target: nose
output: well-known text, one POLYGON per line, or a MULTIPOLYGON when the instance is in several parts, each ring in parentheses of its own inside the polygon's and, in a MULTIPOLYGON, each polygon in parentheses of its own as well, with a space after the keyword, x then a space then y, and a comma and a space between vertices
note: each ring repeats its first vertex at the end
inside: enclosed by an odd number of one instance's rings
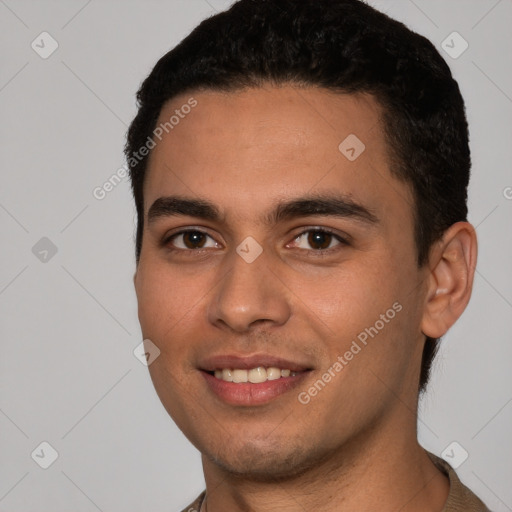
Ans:
POLYGON ((251 263, 247 263, 235 252, 230 259, 229 267, 220 283, 210 297, 208 312, 209 321, 217 327, 229 329, 238 333, 248 332, 257 325, 269 327, 282 325, 286 323, 290 316, 290 292, 279 278, 276 271, 270 270, 270 263, 264 253, 251 263))

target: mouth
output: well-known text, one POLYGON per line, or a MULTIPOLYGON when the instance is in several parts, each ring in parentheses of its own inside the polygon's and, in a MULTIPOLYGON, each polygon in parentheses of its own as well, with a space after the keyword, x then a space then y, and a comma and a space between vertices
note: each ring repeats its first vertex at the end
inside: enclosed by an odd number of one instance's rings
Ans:
POLYGON ((262 405, 274 400, 296 388, 313 369, 304 365, 283 359, 263 355, 250 357, 222 356, 213 357, 204 362, 200 369, 210 391, 221 401, 230 405, 249 406, 262 405))
POLYGON ((208 373, 218 379, 226 382, 241 383, 245 383, 249 382, 255 384, 269 381, 273 381, 278 379, 297 376, 299 372, 292 371, 289 369, 282 369, 275 367, 267 367, 260 366, 249 370, 243 369, 235 369, 229 368, 217 369, 208 373))

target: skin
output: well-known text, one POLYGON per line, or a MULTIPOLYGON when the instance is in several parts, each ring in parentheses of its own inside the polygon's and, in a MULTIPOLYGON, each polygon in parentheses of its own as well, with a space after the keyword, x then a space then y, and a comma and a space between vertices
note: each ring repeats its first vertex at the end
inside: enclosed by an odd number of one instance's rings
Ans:
POLYGON ((145 222, 141 255, 134 279, 143 335, 157 345, 162 353, 149 367, 154 386, 167 412, 202 454, 209 512, 278 510, 441 511, 450 486, 417 442, 416 427, 420 362, 425 336, 440 337, 459 317, 469 300, 476 258, 476 237, 471 224, 460 222, 451 227, 432 248, 428 264, 418 269, 413 234, 413 196, 409 186, 390 173, 388 147, 380 124, 380 105, 370 95, 341 95, 317 88, 267 87, 233 92, 198 91, 172 99, 162 110, 159 122, 164 122, 193 95, 199 104, 153 148, 144 187, 145 215, 155 200, 164 196, 209 200, 222 212, 216 221, 188 215, 161 216, 145 222), (263 405, 247 407, 227 405, 213 394, 198 368, 206 356, 221 354, 249 355, 265 353, 306 364, 311 370, 299 387, 263 405), (275 222, 262 221, 278 202, 314 195, 341 194, 369 210, 378 220, 374 222, 323 215, 296 216, 275 222), (310 388, 349 348, 360 332, 372 325, 397 302, 403 307, 306 406, 298 401, 297 394, 310 388), (365 151, 351 163, 337 147, 351 133, 365 143, 365 151), (247 263, 235 250, 248 235, 254 238, 264 251, 253 263, 247 263), (336 238, 320 237, 330 249, 325 250, 309 238, 311 228, 330 230, 349 241, 341 244, 336 238), (186 237, 168 238, 186 228, 204 232, 199 249, 185 245, 186 237))

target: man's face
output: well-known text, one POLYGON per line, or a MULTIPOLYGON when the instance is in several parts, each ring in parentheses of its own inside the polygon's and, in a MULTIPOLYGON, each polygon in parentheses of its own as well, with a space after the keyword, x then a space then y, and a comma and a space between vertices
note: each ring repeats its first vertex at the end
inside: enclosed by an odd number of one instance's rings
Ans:
POLYGON ((192 95, 198 103, 152 150, 144 188, 145 214, 142 250, 135 278, 142 331, 162 352, 149 368, 158 396, 179 427, 208 459, 233 472, 275 476, 293 473, 351 446, 349 441, 400 435, 400 428, 414 428, 416 398, 423 337, 420 328, 425 298, 424 270, 417 268, 413 229, 413 197, 408 186, 392 176, 377 103, 371 96, 335 94, 318 88, 269 87, 228 93, 200 92, 175 98, 163 108, 157 124, 166 122, 192 95), (229 382, 229 379, 259 381, 265 382, 229 382))

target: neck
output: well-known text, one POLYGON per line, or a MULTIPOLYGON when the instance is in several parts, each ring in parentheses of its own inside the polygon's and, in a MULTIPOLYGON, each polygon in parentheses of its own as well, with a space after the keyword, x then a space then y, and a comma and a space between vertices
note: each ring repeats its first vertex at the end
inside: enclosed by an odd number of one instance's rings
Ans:
POLYGON ((396 430, 396 423, 387 429, 380 424, 377 437, 374 433, 365 434, 366 439, 357 438, 348 443, 319 464, 298 475, 280 479, 255 480, 249 476, 231 474, 203 456, 208 512, 219 512, 226 510, 237 512, 261 512, 278 509, 282 512, 297 512, 305 510, 322 510, 326 512, 353 511, 368 512, 376 510, 410 512, 441 512, 446 501, 449 489, 448 479, 434 466, 424 449, 417 443, 415 421, 408 429, 396 430), (401 432, 401 436, 397 438, 397 432, 401 432))

